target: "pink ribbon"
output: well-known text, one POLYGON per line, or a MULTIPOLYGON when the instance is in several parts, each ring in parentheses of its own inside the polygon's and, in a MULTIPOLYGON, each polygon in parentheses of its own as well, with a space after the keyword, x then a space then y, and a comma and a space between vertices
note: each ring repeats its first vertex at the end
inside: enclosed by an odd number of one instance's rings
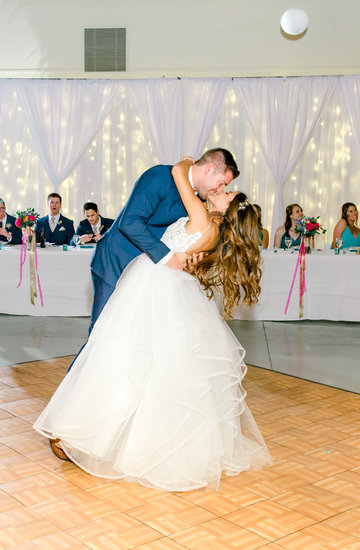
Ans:
POLYGON ((306 256, 305 251, 305 240, 303 236, 301 239, 301 244, 299 249, 300 265, 300 286, 299 309, 299 317, 303 317, 303 296, 306 290, 305 273, 305 260, 306 256))
POLYGON ((300 308, 299 317, 302 317, 303 301, 303 296, 306 290, 305 275, 305 240, 303 236, 302 236, 296 265, 289 293, 287 300, 285 309, 284 314, 288 313, 287 312, 294 285, 296 278, 298 268, 300 263, 300 295, 299 306, 300 308))

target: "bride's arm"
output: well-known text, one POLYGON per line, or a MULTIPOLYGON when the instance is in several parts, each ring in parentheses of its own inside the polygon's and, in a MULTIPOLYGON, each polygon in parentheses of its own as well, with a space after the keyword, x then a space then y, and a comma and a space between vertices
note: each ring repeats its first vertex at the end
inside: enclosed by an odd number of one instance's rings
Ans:
POLYGON ((210 219, 204 203, 195 194, 188 177, 190 167, 194 164, 193 159, 183 159, 172 167, 172 175, 184 206, 187 212, 192 230, 197 231, 203 231, 208 224, 210 219))

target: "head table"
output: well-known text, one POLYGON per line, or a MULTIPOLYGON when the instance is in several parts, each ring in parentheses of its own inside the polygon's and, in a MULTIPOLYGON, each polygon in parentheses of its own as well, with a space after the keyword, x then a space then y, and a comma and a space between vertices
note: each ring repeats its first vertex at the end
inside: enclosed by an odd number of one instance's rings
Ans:
MULTIPOLYGON (((360 321, 360 255, 350 251, 336 255, 334 250, 313 251, 305 256, 305 272, 306 290, 303 297, 303 319, 345 321, 360 321)), ((267 320, 282 321, 299 319, 299 268, 297 274, 286 316, 284 312, 299 253, 293 250, 268 249, 262 252, 263 262, 262 267, 261 292, 258 304, 251 308, 242 306, 236 310, 233 315, 234 319, 251 320, 267 320)), ((218 306, 221 310, 220 302, 217 297, 218 306)))
MULTIPOLYGON (((30 304, 29 258, 27 257, 24 267, 22 285, 17 288, 19 280, 20 246, 4 246, 0 251, 0 271, 1 275, 0 298, 0 313, 39 316, 90 316, 92 300, 92 287, 89 264, 94 249, 69 247, 66 252, 60 247, 37 248, 39 273, 45 307, 41 306, 39 296, 35 301, 35 305, 30 304)), ((350 253, 335 255, 333 250, 313 251, 306 255, 306 291, 304 295, 304 319, 319 319, 353 321, 360 322, 360 255, 350 253)), ((251 308, 243 306, 234 311, 233 319, 250 320, 275 320, 282 321, 299 319, 299 272, 295 282, 287 314, 284 311, 298 256, 297 252, 268 249, 262 252, 263 262, 262 266, 263 274, 261 284, 262 290, 258 304, 251 308)), ((221 312, 221 301, 218 295, 216 301, 221 312)))
POLYGON ((90 315, 92 300, 92 287, 89 264, 93 253, 93 248, 76 249, 70 245, 67 251, 63 251, 62 247, 47 246, 45 249, 37 248, 38 268, 44 303, 44 307, 41 306, 39 295, 35 300, 35 305, 31 304, 30 297, 29 257, 28 252, 24 266, 21 286, 17 288, 20 270, 20 255, 21 245, 16 246, 3 246, 0 252, 0 270, 1 274, 0 307, 0 313, 40 316, 86 316, 90 315))

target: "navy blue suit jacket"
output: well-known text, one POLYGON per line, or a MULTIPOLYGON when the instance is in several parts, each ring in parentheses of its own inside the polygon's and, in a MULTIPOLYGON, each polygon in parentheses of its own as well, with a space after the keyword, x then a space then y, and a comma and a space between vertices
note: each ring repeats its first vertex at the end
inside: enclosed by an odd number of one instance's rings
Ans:
POLYGON ((165 229, 179 218, 187 215, 171 174, 172 166, 158 165, 147 170, 136 182, 130 197, 127 203, 111 227, 97 244, 91 263, 91 268, 96 275, 110 286, 115 287, 120 274, 131 260, 143 252, 156 263, 162 259, 169 251, 168 247, 160 241, 165 229))
POLYGON ((60 214, 59 221, 54 231, 55 232, 51 232, 48 215, 38 219, 36 225, 35 229, 36 233, 36 241, 39 242, 40 240, 42 228, 45 232, 45 238, 46 242, 53 243, 57 245, 69 244, 74 234, 74 224, 72 220, 67 218, 60 214))
MULTIPOLYGON (((79 224, 76 230, 75 234, 80 236, 84 235, 93 234, 93 230, 90 223, 87 219, 83 219, 79 224)), ((110 228, 114 221, 113 219, 103 218, 105 217, 100 216, 101 223, 100 226, 100 235, 104 235, 105 232, 110 228)), ((93 238, 89 243, 97 243, 93 238)), ((72 240, 70 244, 74 244, 72 240)))
MULTIPOLYGON (((21 244, 22 240, 22 231, 17 226, 16 228, 15 222, 16 218, 15 217, 8 214, 5 215, 7 216, 5 228, 12 236, 12 240, 11 238, 10 244, 21 244)), ((1 235, 0 236, 0 241, 7 242, 8 242, 5 236, 1 235)), ((1 219, 0 221, 1 225, 3 223, 1 219)))

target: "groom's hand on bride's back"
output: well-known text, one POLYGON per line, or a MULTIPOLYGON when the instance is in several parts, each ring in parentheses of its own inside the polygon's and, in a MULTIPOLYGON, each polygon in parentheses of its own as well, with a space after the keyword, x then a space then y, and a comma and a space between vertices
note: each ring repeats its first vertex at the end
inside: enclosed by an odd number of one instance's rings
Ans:
POLYGON ((183 253, 175 253, 171 258, 166 264, 169 267, 175 269, 185 270, 191 273, 193 266, 203 259, 204 254, 205 253, 202 252, 198 253, 189 254, 183 253))
POLYGON ((173 269, 177 269, 182 270, 187 267, 188 260, 192 257, 191 256, 185 253, 175 252, 168 262, 165 264, 169 267, 173 269))
POLYGON ((189 274, 193 274, 194 270, 194 266, 200 261, 202 260, 204 256, 204 255, 203 251, 199 253, 192 253, 194 254, 188 256, 188 258, 186 266, 183 270, 189 273, 189 274))

